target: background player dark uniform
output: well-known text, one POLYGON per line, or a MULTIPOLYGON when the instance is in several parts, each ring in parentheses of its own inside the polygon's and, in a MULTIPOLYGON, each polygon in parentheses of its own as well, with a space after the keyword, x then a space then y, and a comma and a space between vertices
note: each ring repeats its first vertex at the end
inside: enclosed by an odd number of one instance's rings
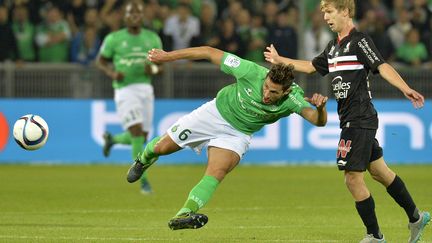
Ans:
POLYGON ((330 42, 322 54, 310 61, 296 60, 279 56, 273 45, 267 48, 267 52, 264 53, 266 60, 274 64, 280 63, 293 64, 296 71, 311 73, 317 71, 322 75, 330 75, 332 82, 332 88, 338 103, 338 113, 342 130, 337 151, 337 163, 340 170, 344 170, 345 182, 356 203, 356 208, 367 230, 367 234, 360 243, 386 242, 379 229, 378 223, 375 212, 375 203, 364 181, 364 171, 368 170, 372 177, 386 187, 388 192, 405 211, 409 219, 408 225, 410 230, 409 243, 418 242, 424 228, 430 220, 430 214, 426 212, 420 212, 417 208, 402 180, 386 164, 382 155, 382 150, 375 138, 378 121, 377 113, 371 101, 371 94, 369 87, 368 75, 370 71, 380 74, 384 79, 397 88, 412 102, 415 108, 421 108, 424 104, 424 97, 416 91, 410 88, 393 67, 383 61, 383 59, 370 38, 366 35, 356 31, 353 21, 355 10, 354 0, 321 0, 321 9, 324 14, 324 19, 332 31, 338 34, 338 38, 330 42))

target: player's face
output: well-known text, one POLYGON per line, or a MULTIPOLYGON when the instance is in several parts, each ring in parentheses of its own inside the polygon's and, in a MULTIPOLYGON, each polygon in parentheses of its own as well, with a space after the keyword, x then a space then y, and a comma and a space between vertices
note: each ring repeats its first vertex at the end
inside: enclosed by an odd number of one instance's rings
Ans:
POLYGON ((262 102, 265 104, 274 104, 290 92, 290 89, 285 90, 284 92, 283 87, 281 84, 277 84, 271 81, 270 78, 266 78, 266 79, 263 85, 263 95, 262 102))
POLYGON ((131 3, 127 5, 125 11, 125 22, 127 27, 141 27, 143 19, 143 6, 144 5, 140 4, 131 3))
POLYGON ((341 31, 344 27, 345 23, 345 19, 347 15, 348 10, 339 10, 339 11, 332 5, 334 4, 327 4, 326 6, 322 8, 322 12, 324 13, 324 19, 332 31, 337 33, 341 31))

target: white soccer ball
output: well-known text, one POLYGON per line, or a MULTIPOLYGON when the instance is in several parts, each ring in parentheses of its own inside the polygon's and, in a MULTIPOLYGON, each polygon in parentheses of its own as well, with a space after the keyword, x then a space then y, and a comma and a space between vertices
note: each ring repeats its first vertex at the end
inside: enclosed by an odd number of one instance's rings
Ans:
POLYGON ((23 148, 27 150, 36 150, 42 147, 46 143, 49 133, 49 129, 47 124, 44 119, 37 115, 29 114, 19 118, 15 123, 13 129, 13 135, 17 143, 23 148))

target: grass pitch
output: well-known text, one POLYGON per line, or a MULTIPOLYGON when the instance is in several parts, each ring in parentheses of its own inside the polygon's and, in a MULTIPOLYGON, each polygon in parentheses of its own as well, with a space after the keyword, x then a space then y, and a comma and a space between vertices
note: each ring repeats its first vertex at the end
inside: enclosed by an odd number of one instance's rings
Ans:
MULTIPOLYGON (((343 182, 343 175, 334 167, 304 166, 238 166, 220 185, 211 201, 201 211, 209 216, 209 223, 201 229, 172 231, 167 226, 167 222, 183 204, 190 190, 202 177, 205 166, 154 166, 148 171, 155 193, 150 196, 140 195, 138 184, 127 184, 125 177, 127 166, 96 165, 85 166, 1 165, 0 170, 0 242, 216 242, 249 242, 340 243, 359 242, 365 232, 350 195, 343 182)), ((367 182, 374 196, 379 222, 388 242, 395 243, 406 242, 408 236, 407 219, 403 210, 391 198, 382 186, 375 182, 367 175, 367 182)), ((419 165, 415 166, 391 166, 403 178, 418 206, 424 210, 432 211, 431 166, 419 165)), ((426 229, 422 242, 432 242, 432 228, 430 224, 426 229)))

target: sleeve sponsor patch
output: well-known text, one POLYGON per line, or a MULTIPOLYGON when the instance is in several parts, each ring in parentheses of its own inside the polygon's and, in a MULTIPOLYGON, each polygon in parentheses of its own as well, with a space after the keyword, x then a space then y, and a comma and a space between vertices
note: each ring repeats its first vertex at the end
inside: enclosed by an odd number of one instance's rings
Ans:
POLYGON ((225 59, 224 64, 227 66, 234 68, 238 67, 240 65, 241 61, 238 57, 232 55, 228 55, 225 59))

